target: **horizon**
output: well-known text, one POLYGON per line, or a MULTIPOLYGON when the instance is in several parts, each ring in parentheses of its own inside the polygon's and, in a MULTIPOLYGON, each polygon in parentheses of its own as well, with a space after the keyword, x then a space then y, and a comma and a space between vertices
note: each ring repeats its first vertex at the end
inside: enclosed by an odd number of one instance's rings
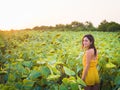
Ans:
POLYGON ((87 21, 91 22, 94 25, 92 26, 98 27, 103 20, 105 20, 109 22, 114 21, 112 22, 120 23, 120 14, 119 9, 120 11, 120 4, 119 6, 120 1, 118 0, 43 0, 9 0, 11 1, 4 0, 0 0, 0 12, 1 10, 0 19, 0 30, 8 30, 15 29, 19 30, 21 29, 32 28, 36 26, 54 26, 57 24, 69 24, 74 21, 76 21, 84 23, 87 21))
MULTIPOLYGON (((30 29, 34 29, 32 28, 39 26, 37 27, 46 26, 50 27, 50 26, 54 27, 59 24, 68 25, 66 24, 71 24, 73 21, 69 23, 63 23, 65 24, 61 23, 60 23, 53 25, 38 25, 36 26, 23 28, 15 29, 11 28, 13 29, 0 29, 2 31, 6 31, 17 30, 21 30, 30 29)), ((98 25, 98 26, 94 26, 95 25, 91 22, 92 23, 95 28, 99 28, 97 27, 99 26, 101 22, 105 20, 102 20, 98 25)), ((113 21, 108 21, 105 19, 107 22, 114 22, 120 24, 120 23, 113 21)), ((88 21, 86 21, 84 22, 79 22, 84 24, 86 24, 84 23, 88 21)), ((76 21, 78 22, 80 21, 76 21)), ((89 20, 89 22, 90 22, 90 21, 89 20)))

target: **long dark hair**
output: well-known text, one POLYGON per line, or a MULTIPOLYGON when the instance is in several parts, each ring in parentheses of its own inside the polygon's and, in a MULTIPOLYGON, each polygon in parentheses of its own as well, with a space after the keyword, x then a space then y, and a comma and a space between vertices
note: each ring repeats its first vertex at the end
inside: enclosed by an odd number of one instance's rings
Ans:
POLYGON ((94 43, 95 42, 94 38, 91 34, 87 34, 83 36, 85 37, 82 38, 82 49, 84 47, 83 43, 83 39, 86 37, 89 39, 91 44, 90 45, 89 49, 93 48, 94 50, 94 54, 96 57, 97 53, 94 43))

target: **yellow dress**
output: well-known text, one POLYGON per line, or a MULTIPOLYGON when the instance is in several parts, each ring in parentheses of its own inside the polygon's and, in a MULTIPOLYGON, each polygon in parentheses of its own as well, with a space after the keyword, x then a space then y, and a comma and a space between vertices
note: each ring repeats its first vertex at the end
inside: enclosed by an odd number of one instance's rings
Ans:
MULTIPOLYGON (((85 78, 85 81, 86 85, 90 86, 93 85, 98 84, 100 82, 97 68, 96 68, 98 61, 98 59, 94 60, 91 60, 90 62, 90 66, 88 70, 87 74, 85 78)), ((84 54, 82 64, 83 62, 83 72, 84 74, 84 69, 86 65, 86 54, 84 54)))

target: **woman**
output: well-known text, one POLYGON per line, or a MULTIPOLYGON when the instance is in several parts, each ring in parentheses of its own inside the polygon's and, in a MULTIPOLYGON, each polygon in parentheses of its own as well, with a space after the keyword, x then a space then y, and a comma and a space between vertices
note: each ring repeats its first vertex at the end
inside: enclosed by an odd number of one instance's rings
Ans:
POLYGON ((97 53, 97 51, 94 45, 94 37, 90 34, 88 34, 84 36, 82 40, 82 46, 84 49, 85 50, 83 58, 83 67, 82 80, 85 81, 85 82, 87 86, 86 85, 85 90, 99 90, 99 78, 98 71, 96 67, 98 62, 97 53))

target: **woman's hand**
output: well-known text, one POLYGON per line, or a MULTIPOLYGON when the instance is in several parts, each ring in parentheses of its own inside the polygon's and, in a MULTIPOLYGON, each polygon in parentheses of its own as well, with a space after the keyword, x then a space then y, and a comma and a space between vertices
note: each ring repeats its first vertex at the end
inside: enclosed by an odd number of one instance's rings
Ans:
POLYGON ((82 77, 82 80, 85 81, 85 79, 86 78, 82 77))

